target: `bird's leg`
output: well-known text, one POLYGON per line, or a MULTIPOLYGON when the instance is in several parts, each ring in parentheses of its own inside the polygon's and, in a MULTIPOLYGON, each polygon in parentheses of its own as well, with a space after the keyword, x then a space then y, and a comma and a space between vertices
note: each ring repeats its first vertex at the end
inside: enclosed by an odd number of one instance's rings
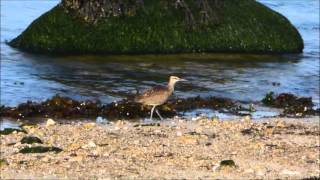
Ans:
POLYGON ((158 116, 159 116, 162 121, 163 119, 163 118, 160 114, 157 108, 156 111, 156 112, 158 116))
POLYGON ((151 110, 150 121, 152 121, 152 118, 154 110, 156 106, 153 106, 151 110))

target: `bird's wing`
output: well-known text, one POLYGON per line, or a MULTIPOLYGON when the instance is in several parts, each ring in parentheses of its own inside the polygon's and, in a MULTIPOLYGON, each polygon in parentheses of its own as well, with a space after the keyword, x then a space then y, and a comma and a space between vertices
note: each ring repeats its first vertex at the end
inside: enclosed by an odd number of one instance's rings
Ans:
POLYGON ((141 94, 136 97, 136 100, 140 101, 138 100, 142 99, 149 98, 149 97, 161 95, 168 93, 168 87, 166 86, 158 86, 160 85, 153 87, 149 89, 148 89, 141 94))

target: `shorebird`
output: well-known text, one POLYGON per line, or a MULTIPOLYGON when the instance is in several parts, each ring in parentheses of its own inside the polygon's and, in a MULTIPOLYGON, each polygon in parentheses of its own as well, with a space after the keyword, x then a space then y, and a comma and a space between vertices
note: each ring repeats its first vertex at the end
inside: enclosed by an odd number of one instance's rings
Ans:
POLYGON ((157 106, 164 104, 172 94, 174 91, 174 87, 177 81, 185 81, 187 80, 174 76, 170 76, 168 85, 164 86, 160 86, 160 85, 154 87, 147 90, 141 94, 135 97, 135 101, 144 105, 152 106, 150 118, 150 120, 152 120, 154 109, 162 121, 163 119, 156 107, 157 106))

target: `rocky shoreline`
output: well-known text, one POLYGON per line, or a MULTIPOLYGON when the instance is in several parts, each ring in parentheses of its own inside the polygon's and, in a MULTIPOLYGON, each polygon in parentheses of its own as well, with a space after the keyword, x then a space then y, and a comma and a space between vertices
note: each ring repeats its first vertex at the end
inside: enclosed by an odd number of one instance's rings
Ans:
POLYGON ((273 179, 277 178, 286 179, 319 178, 320 153, 319 130, 320 130, 318 117, 307 119, 297 119, 276 118, 253 121, 248 117, 224 121, 199 117, 197 120, 192 120, 177 118, 169 119, 158 123, 132 122, 120 120, 103 124, 81 121, 68 121, 61 123, 50 120, 42 124, 22 126, 25 132, 12 132, 7 135, 1 135, 1 161, 0 165, 1 171, 1 179, 42 178, 50 179, 55 178, 91 178, 146 179, 157 178, 166 179, 180 178, 191 179, 226 179, 251 179, 264 178, 273 179), (28 153, 30 149, 40 153, 28 153))

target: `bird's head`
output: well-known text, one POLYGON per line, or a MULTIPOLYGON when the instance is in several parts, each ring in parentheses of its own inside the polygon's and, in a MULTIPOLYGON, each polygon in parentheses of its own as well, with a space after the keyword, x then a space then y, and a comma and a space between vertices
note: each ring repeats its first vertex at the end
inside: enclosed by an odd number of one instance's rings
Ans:
POLYGON ((170 76, 169 83, 170 84, 174 84, 179 81, 187 81, 184 79, 180 78, 176 76, 170 76))

